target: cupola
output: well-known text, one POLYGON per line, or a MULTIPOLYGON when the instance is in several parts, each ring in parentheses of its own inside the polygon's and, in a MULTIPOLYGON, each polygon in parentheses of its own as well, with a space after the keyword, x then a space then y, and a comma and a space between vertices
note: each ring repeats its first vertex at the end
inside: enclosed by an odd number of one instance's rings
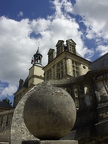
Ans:
POLYGON ((31 59, 31 64, 36 65, 42 65, 42 55, 39 51, 39 47, 37 50, 37 51, 33 56, 32 61, 31 59))

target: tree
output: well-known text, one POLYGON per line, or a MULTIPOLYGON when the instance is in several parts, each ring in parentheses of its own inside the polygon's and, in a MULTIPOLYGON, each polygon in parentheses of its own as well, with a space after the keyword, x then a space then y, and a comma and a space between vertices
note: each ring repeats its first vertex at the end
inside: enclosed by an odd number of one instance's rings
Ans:
POLYGON ((6 103, 11 106, 12 106, 12 102, 7 98, 4 98, 2 101, 6 103))

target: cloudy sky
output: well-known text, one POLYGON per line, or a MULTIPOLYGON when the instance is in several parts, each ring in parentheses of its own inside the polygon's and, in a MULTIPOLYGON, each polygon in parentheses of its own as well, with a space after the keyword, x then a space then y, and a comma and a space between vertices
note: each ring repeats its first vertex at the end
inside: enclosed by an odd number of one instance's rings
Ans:
POLYGON ((43 56, 43 66, 47 64, 47 53, 50 48, 56 48, 55 46, 58 40, 62 40, 66 41, 68 39, 72 39, 76 42, 77 46, 77 51, 85 58, 91 61, 93 61, 102 55, 108 52, 108 9, 108 0, 96 0, 98 1, 90 0, 31 0, 0 0, 0 99, 7 97, 11 100, 13 99, 13 93, 17 90, 18 84, 20 78, 24 79, 28 76, 29 69, 31 66, 31 59, 33 55, 36 51, 39 45, 40 51, 43 56))

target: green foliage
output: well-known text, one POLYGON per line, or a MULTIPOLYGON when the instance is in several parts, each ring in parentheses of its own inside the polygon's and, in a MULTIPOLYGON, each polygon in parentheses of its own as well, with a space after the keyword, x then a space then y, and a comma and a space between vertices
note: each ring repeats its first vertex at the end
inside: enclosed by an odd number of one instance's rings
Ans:
POLYGON ((2 101, 10 105, 11 106, 12 106, 12 102, 7 98, 4 98, 2 101))

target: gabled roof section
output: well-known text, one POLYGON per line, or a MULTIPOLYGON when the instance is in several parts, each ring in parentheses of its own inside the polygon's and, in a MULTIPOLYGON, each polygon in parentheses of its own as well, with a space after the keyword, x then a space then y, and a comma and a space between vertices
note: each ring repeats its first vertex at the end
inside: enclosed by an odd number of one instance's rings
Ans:
POLYGON ((69 42, 75 45, 77 44, 71 39, 67 39, 69 40, 66 40, 66 42, 69 42))
POLYGON ((28 87, 28 77, 27 77, 24 82, 23 87, 29 88, 28 87))

